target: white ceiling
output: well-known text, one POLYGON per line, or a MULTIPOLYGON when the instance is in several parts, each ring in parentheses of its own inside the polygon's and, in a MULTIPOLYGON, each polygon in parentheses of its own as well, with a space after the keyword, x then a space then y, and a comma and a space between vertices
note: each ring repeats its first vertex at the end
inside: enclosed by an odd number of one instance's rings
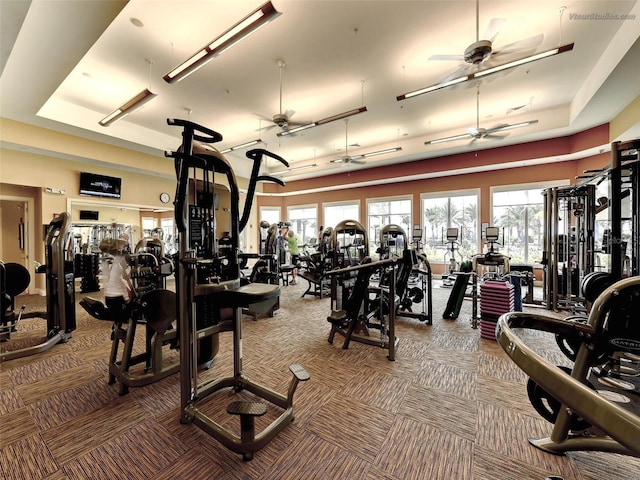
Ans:
MULTIPOLYGON (((575 42, 573 51, 485 78, 479 85, 479 127, 489 128, 502 123, 539 120, 538 124, 511 131, 504 140, 482 140, 470 147, 467 140, 426 146, 424 141, 460 133, 476 125, 476 81, 398 102, 396 96, 441 81, 460 66, 460 62, 428 60, 435 54, 461 54, 476 38, 476 1, 396 0, 272 0, 281 16, 177 84, 169 85, 161 77, 267 0, 242 0, 18 1, 0 0, 2 24, 1 116, 155 154, 178 147, 180 130, 166 125, 167 117, 188 118, 223 134, 220 150, 261 137, 268 149, 290 161, 292 167, 315 163, 319 166, 283 177, 287 180, 377 166, 566 135, 610 121, 640 93, 640 5, 638 1, 482 0, 478 3, 480 37, 493 18, 506 19, 492 45, 496 51, 543 33, 543 41, 520 56, 575 42), (400 153, 368 158, 366 164, 342 166, 328 163, 345 153, 345 123, 341 120, 310 129, 292 138, 277 138, 278 127, 259 131, 279 109, 279 59, 283 59, 283 110, 295 109, 294 121, 317 120, 365 105, 368 111, 350 118, 348 130, 349 155, 356 155, 401 145, 400 153), (158 95, 141 109, 106 128, 97 122, 146 87, 158 95), (577 19, 577 15, 609 15, 608 19, 577 19), (628 20, 611 20, 612 15, 636 15, 628 20)), ((246 175, 250 164, 241 151, 228 154, 239 175, 246 175)), ((274 162, 267 169, 281 169, 274 162)))

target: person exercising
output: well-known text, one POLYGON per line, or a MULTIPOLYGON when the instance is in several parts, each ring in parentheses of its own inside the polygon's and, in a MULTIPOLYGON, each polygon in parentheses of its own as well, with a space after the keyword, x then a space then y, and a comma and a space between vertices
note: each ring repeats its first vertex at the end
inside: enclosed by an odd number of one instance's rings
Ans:
POLYGON ((128 313, 127 308, 129 303, 133 297, 133 287, 131 279, 129 275, 129 268, 127 260, 126 252, 128 245, 128 238, 125 234, 117 239, 111 239, 103 240, 100 244, 100 249, 104 254, 102 264, 102 274, 105 287, 105 304, 114 322, 123 323, 128 320, 128 313))
POLYGON ((297 273, 300 256, 299 255, 299 248, 296 236, 294 230, 288 230, 287 235, 287 240, 289 251, 291 258, 290 262, 294 267, 292 271, 292 280, 289 284, 296 284, 297 273))

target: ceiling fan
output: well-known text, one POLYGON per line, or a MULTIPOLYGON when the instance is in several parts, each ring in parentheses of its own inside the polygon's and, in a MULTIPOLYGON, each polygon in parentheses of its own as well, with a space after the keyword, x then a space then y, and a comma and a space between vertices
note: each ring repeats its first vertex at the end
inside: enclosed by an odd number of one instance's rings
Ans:
MULTIPOLYGON (((348 154, 348 150, 349 146, 348 141, 348 119, 345 119, 345 150, 344 155, 337 159, 332 160, 328 163, 339 163, 346 165, 351 163, 356 164, 363 164, 367 163, 363 160, 369 157, 391 153, 401 151, 403 147, 394 147, 376 151, 352 156, 348 154)), ((350 146, 360 146, 357 144, 353 144, 350 146)))
POLYGON ((494 140, 501 140, 510 134, 498 134, 498 133, 535 124, 537 124, 539 120, 533 120, 511 124, 503 123, 487 129, 479 127, 479 97, 480 93, 478 84, 476 95, 476 126, 468 128, 468 132, 463 134, 455 135, 427 141, 424 141, 425 145, 429 145, 471 138, 469 145, 473 145, 479 140, 485 139, 494 140))
POLYGON ((458 68, 448 75, 439 83, 397 96, 397 101, 403 100, 475 79, 502 72, 511 68, 572 50, 574 43, 564 45, 539 53, 534 53, 537 46, 543 41, 544 37, 542 33, 513 43, 497 50, 493 50, 493 42, 499 33, 502 26, 506 20, 501 18, 492 18, 481 40, 479 34, 479 0, 476 0, 476 41, 467 47, 462 55, 432 55, 429 60, 443 61, 443 60, 463 62, 458 68), (523 54, 530 54, 527 56, 516 57, 523 54))
POLYGON ((272 123, 272 124, 257 130, 265 130, 278 127, 284 132, 289 132, 291 127, 299 126, 307 124, 311 122, 297 122, 291 121, 291 117, 295 114, 295 110, 289 109, 283 112, 282 107, 283 101, 283 97, 282 93, 283 89, 283 69, 286 65, 285 61, 278 58, 277 63, 280 73, 279 105, 279 113, 275 114, 272 118, 257 114, 260 118, 272 123))

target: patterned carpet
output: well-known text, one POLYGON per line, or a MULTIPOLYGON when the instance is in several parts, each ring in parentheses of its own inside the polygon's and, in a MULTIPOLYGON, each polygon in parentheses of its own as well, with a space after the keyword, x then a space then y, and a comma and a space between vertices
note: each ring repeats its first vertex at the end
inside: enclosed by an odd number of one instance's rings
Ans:
MULTIPOLYGON (((541 480, 550 475, 577 480, 640 479, 640 459, 596 452, 580 452, 556 457, 529 446, 528 438, 549 436, 552 427, 530 407, 526 392, 526 378, 493 341, 480 338, 480 331, 470 327, 471 303, 466 300, 457 321, 440 319, 450 290, 434 287, 434 325, 400 317, 395 325, 399 341, 395 363, 387 360, 384 349, 353 342, 348 350, 342 350, 342 336, 328 344, 330 303, 328 298, 300 297, 306 288, 306 281, 283 287, 279 311, 273 317, 244 318, 244 374, 282 393, 290 380, 288 365, 300 362, 309 372, 312 380, 300 384, 294 399, 295 421, 247 463, 194 426, 179 423, 179 373, 119 397, 116 385, 107 385, 111 324, 93 319, 79 306, 76 311, 78 327, 70 341, 37 355, 0 364, 0 477, 7 479, 189 479, 328 479, 403 480, 414 479, 541 480)), ((45 321, 26 320, 8 343, 0 344, 1 349, 15 348, 45 337, 45 321)), ((224 413, 234 394, 227 391, 218 393, 205 403, 206 412, 229 428, 239 429, 239 420, 224 413)), ((212 368, 202 374, 212 378, 232 372, 231 336, 222 333, 219 352, 212 368)), ((566 362, 551 336, 540 333, 522 335, 536 349, 558 363, 566 362)), ((31 311, 44 308, 44 297, 24 296, 18 299, 31 311)), ((258 431, 278 414, 270 410, 256 421, 258 431)), ((165 359, 176 362, 177 352, 166 349, 165 359)))

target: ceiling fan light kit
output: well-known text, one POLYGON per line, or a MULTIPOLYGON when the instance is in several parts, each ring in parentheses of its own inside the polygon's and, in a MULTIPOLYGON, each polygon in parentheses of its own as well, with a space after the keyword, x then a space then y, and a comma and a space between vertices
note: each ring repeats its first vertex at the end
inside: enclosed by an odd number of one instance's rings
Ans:
POLYGON ((200 68, 208 62, 250 35, 282 14, 276 10, 271 1, 269 1, 252 12, 226 31, 197 52, 184 62, 166 74, 163 78, 166 82, 173 84, 185 78, 200 68))
POLYGON ((140 108, 157 95, 147 88, 141 92, 98 122, 99 124, 104 127, 108 126, 118 120, 140 108))

